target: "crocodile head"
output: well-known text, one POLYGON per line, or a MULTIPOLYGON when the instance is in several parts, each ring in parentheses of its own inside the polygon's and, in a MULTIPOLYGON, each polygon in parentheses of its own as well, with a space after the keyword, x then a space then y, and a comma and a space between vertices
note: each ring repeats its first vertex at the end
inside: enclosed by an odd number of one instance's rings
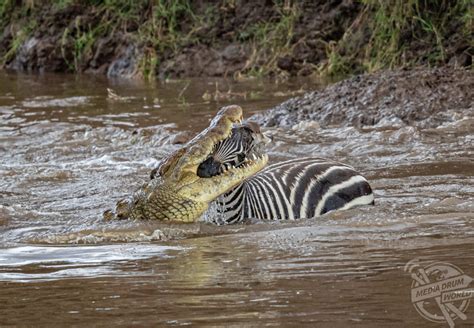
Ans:
MULTIPOLYGON (((153 175, 151 180, 136 191, 131 199, 120 200, 116 206, 115 213, 111 210, 104 212, 104 219, 120 218, 141 219, 154 219, 181 222, 194 222, 206 211, 210 203, 220 196, 233 188, 265 167, 268 160, 267 155, 262 153, 258 142, 237 157, 235 162, 228 160, 219 161, 219 169, 209 172, 205 169, 210 163, 210 158, 215 161, 221 158, 217 156, 222 145, 228 140, 239 140, 252 135, 252 127, 248 124, 242 125, 242 111, 241 107, 234 105, 222 108, 211 122, 209 127, 200 133, 183 147, 164 159, 153 175)), ((257 132, 253 132, 255 136, 261 133, 257 132)))

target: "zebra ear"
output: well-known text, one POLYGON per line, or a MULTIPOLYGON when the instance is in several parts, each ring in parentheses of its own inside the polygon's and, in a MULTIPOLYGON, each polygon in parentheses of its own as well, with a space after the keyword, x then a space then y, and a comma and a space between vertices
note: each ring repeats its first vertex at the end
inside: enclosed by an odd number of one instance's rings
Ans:
POLYGON ((273 137, 265 134, 261 132, 261 130, 259 124, 255 122, 249 121, 244 124, 244 127, 250 131, 253 135, 253 138, 259 140, 265 144, 268 144, 273 141, 273 137))
POLYGON ((253 133, 261 133, 260 128, 260 126, 255 122, 250 121, 246 123, 245 122, 245 126, 250 129, 253 133))

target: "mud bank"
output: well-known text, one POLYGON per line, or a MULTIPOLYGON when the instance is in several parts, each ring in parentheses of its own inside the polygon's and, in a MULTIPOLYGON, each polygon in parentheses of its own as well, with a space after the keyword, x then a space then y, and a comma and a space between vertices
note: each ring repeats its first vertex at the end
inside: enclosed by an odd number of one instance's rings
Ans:
POLYGON ((430 2, 416 1, 387 6, 377 1, 248 1, 147 1, 143 0, 129 3, 124 1, 97 2, 91 1, 6 1, 0 8, 0 66, 11 70, 41 72, 68 72, 105 74, 111 77, 178 77, 264 75, 282 76, 331 75, 344 76, 394 67, 433 66, 445 65, 466 67, 472 65, 472 20, 469 15, 469 3, 465 1, 430 2))
POLYGON ((322 90, 308 93, 303 96, 291 99, 268 111, 256 115, 252 118, 267 127, 278 126, 304 128, 295 125, 304 121, 315 121, 322 126, 336 125, 341 126, 398 126, 409 125, 427 128, 434 127, 461 119, 466 116, 472 117, 474 113, 474 73, 465 69, 418 69, 407 71, 388 71, 357 76, 332 85, 322 90))

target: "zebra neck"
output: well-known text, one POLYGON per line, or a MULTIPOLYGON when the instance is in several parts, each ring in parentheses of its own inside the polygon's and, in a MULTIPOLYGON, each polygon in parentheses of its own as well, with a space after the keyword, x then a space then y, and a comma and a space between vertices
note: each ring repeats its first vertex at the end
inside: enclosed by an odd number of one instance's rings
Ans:
POLYGON ((219 225, 230 224, 234 224, 243 221, 245 217, 249 217, 246 214, 246 182, 243 182, 232 190, 222 195, 214 202, 210 205, 209 209, 205 214, 204 219, 205 221, 219 225))

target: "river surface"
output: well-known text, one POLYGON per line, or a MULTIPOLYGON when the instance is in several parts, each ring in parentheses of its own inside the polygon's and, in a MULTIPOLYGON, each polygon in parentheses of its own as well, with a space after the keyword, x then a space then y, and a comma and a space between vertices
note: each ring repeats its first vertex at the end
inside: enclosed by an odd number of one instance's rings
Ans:
MULTIPOLYGON (((271 161, 310 155, 325 157, 350 164, 364 174, 373 185, 377 206, 359 208, 296 222, 267 222, 221 227, 200 223, 188 225, 167 225, 156 222, 102 221, 102 212, 140 186, 161 158, 181 146, 174 143, 183 131, 197 132, 203 129, 221 106, 234 103, 243 106, 247 116, 276 105, 295 94, 320 87, 315 81, 299 80, 277 84, 255 81, 232 83, 221 80, 192 80, 149 83, 107 80, 88 76, 52 75, 37 76, 0 73, 0 325, 83 326, 123 325, 128 326, 222 326, 245 327, 277 326, 372 327, 442 327, 420 316, 411 301, 412 273, 437 261, 453 264, 466 274, 474 278, 474 120, 471 111, 458 120, 434 129, 420 129, 408 126, 383 124, 364 128, 300 126, 295 130, 267 129, 274 141, 269 148, 271 161), (118 96, 107 96, 107 88, 112 88, 118 96)), ((464 310, 465 317, 454 321, 457 326, 473 327, 474 323, 474 304, 464 310)), ((442 313, 431 298, 430 312, 442 319, 442 313)))

